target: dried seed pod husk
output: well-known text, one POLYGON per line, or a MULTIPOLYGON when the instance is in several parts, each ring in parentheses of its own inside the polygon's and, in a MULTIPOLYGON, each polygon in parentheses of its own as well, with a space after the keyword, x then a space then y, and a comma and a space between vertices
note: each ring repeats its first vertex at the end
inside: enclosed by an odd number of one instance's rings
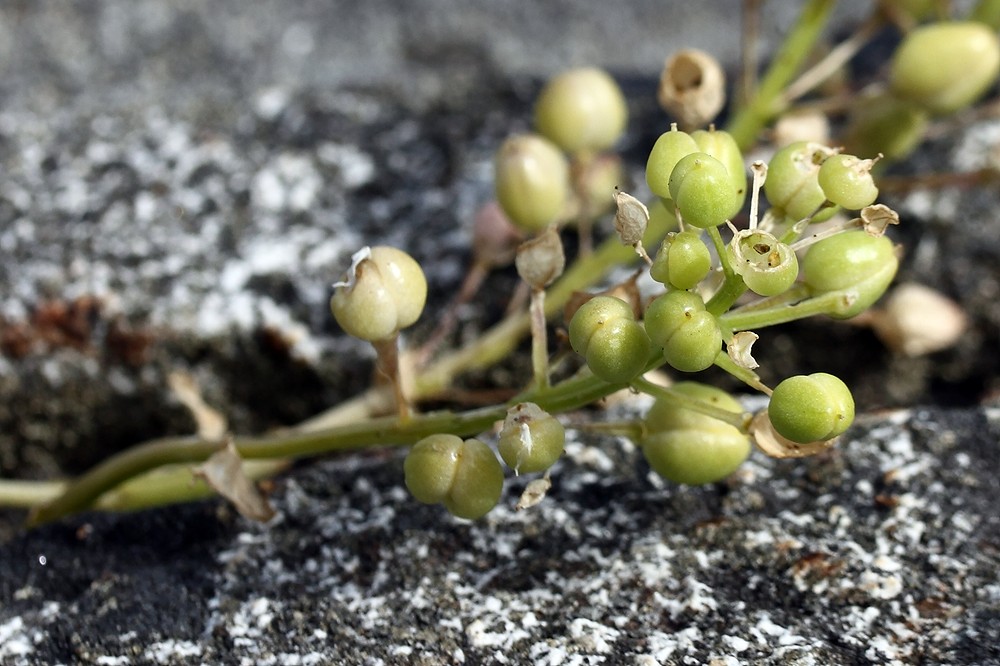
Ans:
POLYGON ((515 262, 519 276, 534 290, 541 290, 550 284, 562 274, 565 266, 565 258, 562 242, 558 232, 551 227, 538 236, 523 243, 518 247, 515 262))
POLYGON ((714 119, 725 104, 725 74, 718 61, 708 53, 695 49, 686 49, 677 52, 667 59, 662 72, 657 96, 660 106, 669 113, 676 116, 682 126, 689 128, 702 127, 714 119))
POLYGON ((957 343, 967 328, 968 318, 959 305, 939 292, 926 286, 914 283, 906 283, 898 286, 888 295, 882 308, 871 312, 872 326, 879 338, 891 349, 910 357, 920 356, 946 349, 957 343))

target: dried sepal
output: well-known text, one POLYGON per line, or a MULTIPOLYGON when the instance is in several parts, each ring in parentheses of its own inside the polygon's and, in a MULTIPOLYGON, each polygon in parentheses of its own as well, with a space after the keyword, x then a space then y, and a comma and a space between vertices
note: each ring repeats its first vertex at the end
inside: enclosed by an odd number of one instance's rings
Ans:
POLYGON ((518 246, 515 263, 519 276, 534 290, 541 290, 550 284, 562 274, 565 266, 565 258, 562 242, 558 233, 554 228, 550 227, 536 237, 525 242, 518 246))
POLYGON ((240 514, 250 519, 266 523, 275 515, 275 511, 267 499, 252 480, 244 473, 242 460, 231 438, 225 446, 211 456, 202 464, 194 468, 193 472, 195 476, 203 479, 217 492, 231 502, 240 514))
POLYGON ((760 366, 752 356, 752 345, 760 338, 757 334, 751 331, 740 331, 734 335, 727 345, 727 353, 734 363, 743 368, 751 370, 755 369, 760 366))
POLYGON ((547 472, 542 478, 534 480, 528 483, 515 506, 515 510, 519 511, 530 508, 540 503, 545 497, 552 484, 550 476, 547 472))
POLYGON ((863 222, 863 228, 870 236, 877 237, 883 236, 889 225, 899 225, 900 221, 898 213, 884 204, 875 204, 864 207, 860 213, 860 217, 863 222))
POLYGON ((628 193, 616 189, 613 196, 617 209, 614 224, 622 244, 632 246, 640 256, 648 263, 652 262, 642 245, 642 240, 648 225, 650 217, 647 207, 640 201, 628 193))
POLYGON ((801 458, 817 454, 832 447, 838 438, 801 444, 792 441, 782 436, 776 432, 771 422, 766 408, 755 414, 750 424, 749 431, 751 439, 757 448, 768 456, 781 459, 790 458, 801 458))
POLYGON ((195 379, 191 374, 181 371, 171 371, 167 377, 168 386, 176 398, 188 409, 196 424, 196 432, 200 438, 208 440, 221 440, 228 431, 227 421, 224 414, 206 404, 195 379))
POLYGON ((725 74, 718 61, 708 53, 694 49, 685 49, 675 53, 666 60, 661 75, 658 91, 658 102, 663 109, 677 117, 682 126, 691 128, 703 126, 715 118, 725 103, 725 74))

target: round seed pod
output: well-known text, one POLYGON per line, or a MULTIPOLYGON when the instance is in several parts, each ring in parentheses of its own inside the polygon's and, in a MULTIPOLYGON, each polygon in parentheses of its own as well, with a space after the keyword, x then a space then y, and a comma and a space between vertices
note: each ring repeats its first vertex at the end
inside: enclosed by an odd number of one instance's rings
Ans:
POLYGON ((669 182, 670 194, 685 223, 698 228, 705 229, 720 225, 738 213, 742 205, 742 201, 724 164, 715 158, 703 152, 694 152, 680 159, 672 171, 669 182))
MULTIPOLYGON (((764 191, 769 203, 785 217, 795 220, 801 220, 813 214, 826 200, 826 196, 818 182, 819 169, 825 160, 836 153, 822 144, 810 142, 796 142, 777 151, 768 164, 767 178, 764 184, 764 191)), ((833 208, 816 215, 813 221, 820 221, 829 217, 834 212, 833 208)))
POLYGON ((452 434, 435 434, 422 439, 412 447, 404 462, 404 475, 407 488, 418 501, 430 504, 442 503, 453 515, 468 519, 476 519, 488 513, 498 502, 502 492, 503 471, 492 450, 482 441, 475 439, 464 440, 452 434))
POLYGON ((495 191, 497 199, 506 214, 514 224, 526 231, 538 231, 557 220, 569 195, 569 166, 566 157, 554 144, 539 135, 516 135, 504 141, 497 153, 495 164, 495 191))
POLYGON ((717 321, 706 309, 701 297, 689 291, 671 291, 656 298, 647 308, 644 318, 644 324, 650 340, 654 345, 663 348, 665 358, 672 367, 683 372, 697 372, 710 367, 722 348, 722 333, 717 321))
POLYGON ((855 316, 868 308, 883 295, 896 273, 898 262, 894 248, 890 240, 885 236, 874 237, 862 230, 841 233, 822 240, 810 246, 802 262, 803 279, 813 297, 834 293, 842 295, 841 305, 828 315, 834 318, 843 319, 855 316))
POLYGON ((654 280, 681 290, 691 289, 700 283, 711 271, 712 263, 710 252, 698 233, 692 230, 688 230, 681 232, 670 232, 665 237, 650 269, 650 275, 654 280))
MULTIPOLYGON (((722 480, 734 472, 749 455, 751 448, 748 436, 734 426, 691 409, 677 407, 673 402, 660 399, 655 402, 645 419, 646 433, 639 444, 651 468, 659 475, 673 482, 691 485, 702 485, 722 480)), ((742 412, 742 406, 729 395, 718 388, 694 382, 682 382, 674 385, 671 390, 737 414, 742 412)))
POLYGON ((771 233, 755 230, 744 230, 737 233, 727 247, 733 269, 741 276, 749 289, 760 296, 771 296, 783 293, 791 287, 798 275, 799 267, 796 255, 787 244, 779 242, 771 233))
POLYGON ((993 85, 1000 71, 1000 40, 995 29, 981 23, 970 21, 942 21, 917 28, 909 33, 894 54, 889 76, 891 90, 899 98, 919 105, 933 114, 948 114, 969 106, 993 85))
POLYGON ((642 325, 635 321, 631 307, 620 299, 608 296, 596 296, 581 306, 572 317, 569 328, 569 335, 572 348, 586 359, 587 364, 594 375, 610 383, 621 383, 630 381, 642 371, 649 358, 651 349, 650 342, 642 325))
POLYGON ((854 155, 840 154, 829 157, 821 166, 818 175, 818 181, 827 199, 848 210, 859 210, 874 203, 878 196, 878 189, 871 175, 873 160, 862 160, 854 155))
POLYGON ((537 131, 568 153, 583 151, 601 152, 608 149, 618 140, 624 131, 627 120, 627 108, 624 96, 614 79, 603 70, 589 67, 570 70, 557 75, 548 82, 541 92, 536 103, 534 117, 537 131))
POLYGON ((745 162, 740 148, 730 133, 712 127, 707 130, 696 130, 690 134, 700 150, 719 160, 726 168, 739 199, 739 206, 742 207, 748 188, 745 162))
POLYGON ((533 403, 518 403, 508 411, 499 436, 498 447, 502 459, 517 474, 543 472, 554 464, 562 454, 565 442, 565 429, 557 419, 533 403))
POLYGON ((331 310, 338 323, 349 335, 372 342, 390 339, 402 329, 412 325, 419 317, 426 302, 427 286, 424 274, 418 263, 408 254, 401 250, 385 246, 364 249, 355 254, 351 269, 336 286, 331 302, 331 310))
POLYGON ((785 379, 774 389, 767 412, 775 431, 783 437, 800 444, 829 440, 843 433, 853 422, 855 407, 851 392, 841 379, 826 373, 815 373, 810 375, 799 375, 785 379))
POLYGON ((674 124, 670 130, 660 135, 653 147, 648 158, 646 168, 646 181, 653 194, 663 199, 671 199, 671 195, 669 183, 671 174, 678 161, 685 156, 699 151, 698 146, 690 134, 679 131, 674 124))

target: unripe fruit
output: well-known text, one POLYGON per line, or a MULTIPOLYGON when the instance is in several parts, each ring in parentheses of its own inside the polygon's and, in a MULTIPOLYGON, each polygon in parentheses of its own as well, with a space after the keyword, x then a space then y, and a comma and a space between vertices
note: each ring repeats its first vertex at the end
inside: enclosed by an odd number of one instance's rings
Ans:
POLYGON ((841 434, 852 424, 855 412, 854 401, 849 389, 838 377, 825 373, 817 373, 806 376, 802 375, 791 377, 783 381, 774 389, 767 411, 773 427, 778 434, 794 442, 801 444, 828 440, 841 434))
POLYGON ((791 287, 798 275, 799 269, 796 254, 787 244, 779 242, 772 234, 756 230, 745 230, 736 234, 727 247, 733 270, 741 276, 749 289, 761 296, 771 296, 783 293, 791 287))
POLYGON ((476 439, 463 440, 455 435, 445 434, 435 434, 422 439, 412 447, 404 462, 405 483, 410 492, 418 501, 431 504, 442 503, 452 514, 462 518, 475 519, 484 515, 496 505, 501 495, 503 482, 503 471, 493 452, 486 444, 476 439))
POLYGON ((691 292, 683 291, 671 291, 656 298, 647 308, 644 318, 645 328, 651 342, 658 347, 663 348, 665 360, 675 369, 685 372, 698 372, 711 366, 721 350, 722 334, 716 318, 707 311, 701 297, 691 292))
POLYGON ((565 429, 559 421, 533 403, 520 403, 509 409, 499 436, 498 447, 500 454, 504 461, 516 474, 541 472, 546 470, 556 462, 563 451, 565 440, 565 429))
MULTIPOLYGON (((770 204, 785 217, 795 220, 803 219, 813 214, 826 200, 826 196, 818 182, 818 173, 823 162, 835 152, 821 144, 810 142, 797 142, 781 149, 773 156, 768 165, 767 178, 764 184, 764 191, 770 204)), ((834 211, 832 209, 815 216, 813 221, 819 221, 829 217, 834 211)))
POLYGON ((547 83, 539 95, 535 109, 535 124, 537 131, 569 153, 584 151, 600 152, 609 149, 623 133, 627 119, 627 108, 624 96, 615 81, 605 71, 595 68, 580 68, 567 71, 556 76, 547 83))
POLYGON ((507 216, 519 227, 527 231, 538 231, 555 221, 562 211, 569 194, 569 167, 565 155, 551 142, 537 135, 519 135, 507 139, 498 150, 495 166, 495 190, 497 199, 507 216))
POLYGON ((742 197, 737 193, 726 167, 718 160, 704 152, 697 152, 685 156, 678 161, 671 174, 669 182, 670 194, 684 222, 692 226, 705 229, 720 225, 738 213, 742 203, 742 197))
POLYGON ((662 134, 655 143, 648 158, 646 168, 646 178, 648 186, 654 195, 663 199, 671 199, 669 182, 672 171, 679 160, 689 154, 700 151, 692 136, 678 130, 674 125, 670 130, 662 134))
POLYGON ((882 154, 890 160, 900 159, 911 153, 922 140, 929 122, 927 112, 911 103, 898 100, 890 95, 885 95, 869 100, 863 100, 851 110, 849 125, 844 136, 845 149, 855 154, 882 154))
POLYGON ((351 270, 335 286, 335 292, 331 300, 331 310, 338 323, 348 334, 363 340, 374 342, 391 339, 400 330, 413 324, 419 317, 426 301, 427 285, 422 269, 412 257, 401 250, 385 246, 364 249, 355 254, 351 270))
POLYGON ((712 265, 710 252, 697 231, 687 230, 682 232, 671 232, 666 235, 650 269, 650 275, 654 280, 681 290, 691 289, 702 281, 710 272, 712 265))
POLYGON ((878 195, 878 189, 871 175, 873 160, 862 160, 853 155, 842 154, 829 157, 821 166, 818 175, 819 184, 828 200, 849 210, 859 210, 874 203, 878 195))
POLYGON ((572 348, 586 359, 588 366, 594 375, 610 383, 621 383, 630 381, 643 370, 649 358, 651 347, 650 342, 642 325, 635 321, 631 307, 621 300, 610 296, 596 296, 580 307, 573 316, 569 328, 569 335, 572 348))
MULTIPOLYGON (((678 408, 674 402, 661 399, 655 402, 646 417, 646 434, 640 443, 644 455, 652 469, 661 476, 673 482, 694 485, 711 483, 724 479, 735 471, 749 455, 751 448, 748 436, 734 426, 691 409, 678 408)), ((671 390, 737 414, 742 412, 742 406, 725 392, 714 387, 692 382, 682 382, 674 385, 671 390)))
POLYGON ((707 130, 698 130, 691 133, 692 137, 700 150, 719 160, 726 168, 738 197, 741 208, 748 189, 746 167, 741 150, 732 135, 725 131, 711 128, 707 130))
POLYGON ((834 293, 843 295, 842 304, 828 315, 840 319, 850 318, 864 311, 883 295, 895 275, 899 263, 892 242, 885 236, 874 237, 861 230, 841 233, 822 240, 810 246, 802 262, 803 278, 813 297, 834 293))
POLYGON ((917 104, 935 114, 949 114, 970 105, 992 86, 1000 72, 1000 40, 995 29, 981 23, 971 21, 935 23, 923 26, 910 32, 894 54, 889 77, 891 89, 897 97, 917 104))

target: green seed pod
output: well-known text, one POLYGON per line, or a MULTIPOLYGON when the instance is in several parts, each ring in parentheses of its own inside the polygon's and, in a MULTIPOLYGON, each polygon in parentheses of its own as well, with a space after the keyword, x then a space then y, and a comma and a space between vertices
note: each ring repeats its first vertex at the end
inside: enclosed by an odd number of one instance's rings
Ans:
POLYGON ((841 233, 822 240, 810 246, 802 262, 804 281, 813 297, 837 292, 843 296, 842 305, 828 315, 834 318, 843 319, 853 317, 867 309, 886 291, 898 268, 898 262, 892 242, 885 236, 874 237, 861 230, 841 233))
MULTIPOLYGON (((691 409, 679 408, 671 401, 660 399, 653 404, 645 420, 646 433, 640 443, 643 453, 651 468, 659 475, 676 483, 699 485, 716 482, 732 474, 749 455, 751 448, 748 436, 734 426, 691 409)), ((672 390, 737 414, 743 411, 741 405, 725 392, 712 386, 691 382, 683 382, 673 385, 672 390)))
POLYGON ((555 221, 562 211, 570 191, 568 162, 564 154, 548 140, 536 135, 519 135, 507 139, 498 150, 495 166, 495 191, 497 199, 507 216, 519 227, 527 231, 539 231, 555 221))
POLYGON ((508 411, 499 436, 498 447, 501 456, 507 465, 514 470, 516 474, 541 472, 546 470, 556 462, 563 451, 565 440, 565 429, 559 421, 533 403, 518 403, 508 411))
POLYGON ((464 440, 452 434, 435 434, 422 439, 411 448, 404 462, 405 483, 414 498, 421 502, 431 504, 442 503, 452 514, 462 518, 476 519, 484 515, 496 505, 501 495, 503 482, 503 471, 492 450, 484 443, 476 439, 464 440))
POLYGON ((898 100, 890 95, 885 95, 868 100, 863 100, 852 110, 844 141, 845 148, 850 152, 856 154, 882 154, 890 160, 900 159, 910 154, 922 140, 929 122, 927 112, 911 103, 898 100))
POLYGON ((627 120, 627 108, 625 98, 616 82, 605 71, 595 68, 580 68, 564 72, 551 79, 541 91, 535 107, 535 126, 538 132, 569 153, 584 151, 600 152, 609 149, 623 133, 627 120))
POLYGON ((364 248, 353 256, 351 268, 341 281, 334 285, 335 291, 331 301, 331 310, 338 323, 348 334, 363 340, 374 342, 390 339, 402 329, 412 325, 419 317, 426 301, 427 285, 422 269, 412 257, 401 250, 386 246, 377 246, 373 248, 364 248))
POLYGON ((662 134, 655 143, 648 158, 646 168, 646 181, 653 194, 663 199, 671 199, 671 195, 669 182, 672 171, 679 160, 689 154, 700 151, 692 136, 682 131, 678 131, 675 124, 670 130, 662 134))
MULTIPOLYGON (((823 161, 836 153, 822 144, 810 142, 797 142, 778 150, 769 162, 764 190, 770 204, 785 217, 795 220, 801 220, 813 214, 826 200, 826 196, 818 182, 818 174, 823 161)), ((832 208, 815 216, 814 221, 826 219, 835 212, 832 208)))
POLYGON ((738 213, 742 204, 742 198, 734 187, 733 182, 724 164, 715 158, 703 152, 696 152, 685 156, 678 161, 671 174, 669 184, 671 196, 684 222, 692 226, 705 229, 720 225, 738 213))
POLYGON ((710 368, 721 349, 722 334, 716 318, 707 311, 701 297, 689 291, 671 291, 656 298, 647 308, 644 319, 647 334, 654 345, 663 348, 665 358, 672 367, 683 372, 696 372, 710 368))
POLYGON ((681 290, 691 289, 702 281, 710 272, 712 265, 710 252, 698 233, 692 230, 688 230, 681 232, 670 232, 665 237, 650 269, 650 275, 654 280, 681 290))
POLYGON ((869 159, 863 160, 853 155, 842 154, 829 157, 819 169, 818 181, 827 199, 849 210, 859 210, 874 203, 878 195, 878 189, 870 172, 875 161, 869 159))
POLYGON ((641 324, 635 321, 631 307, 621 300, 610 296, 596 296, 580 307, 573 316, 569 328, 569 335, 572 348, 586 359, 588 365, 594 375, 610 383, 629 382, 642 371, 649 358, 651 348, 649 340, 641 324))
POLYGON ((850 390, 838 377, 825 373, 817 373, 809 375, 799 375, 784 380, 774 389, 767 411, 773 427, 778 434, 794 442, 801 444, 828 440, 843 433, 853 422, 855 407, 850 390))
POLYGON ((779 242, 772 234, 756 230, 743 230, 735 235, 727 248, 733 270, 741 276, 749 289, 761 296, 773 296, 786 292, 792 285, 798 276, 799 268, 796 254, 787 244, 779 242))
POLYGON ((891 91, 901 99, 918 104, 933 114, 948 114, 969 106, 993 85, 1000 71, 1000 42, 996 30, 984 24, 971 21, 933 23, 911 31, 894 54, 889 76, 891 91))
POLYGON ((725 131, 713 128, 706 130, 697 130, 690 134, 698 146, 699 150, 708 154, 722 162, 730 176, 733 186, 737 193, 740 207, 742 207, 748 188, 746 168, 741 150, 732 135, 725 131))

